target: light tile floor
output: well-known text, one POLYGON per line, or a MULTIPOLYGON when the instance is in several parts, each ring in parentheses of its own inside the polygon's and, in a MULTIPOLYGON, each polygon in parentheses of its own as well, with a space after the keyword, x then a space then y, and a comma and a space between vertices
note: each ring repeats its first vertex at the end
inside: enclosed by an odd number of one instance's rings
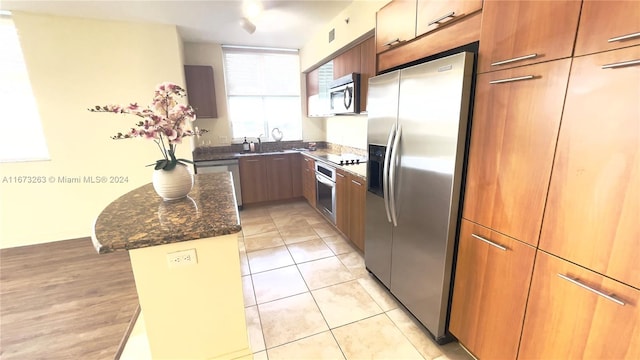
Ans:
POLYGON ((406 310, 366 271, 362 255, 313 209, 304 201, 290 203, 248 208, 240 212, 243 232, 239 239, 247 326, 254 359, 333 359, 439 359, 472 360, 457 342, 439 346, 406 310))

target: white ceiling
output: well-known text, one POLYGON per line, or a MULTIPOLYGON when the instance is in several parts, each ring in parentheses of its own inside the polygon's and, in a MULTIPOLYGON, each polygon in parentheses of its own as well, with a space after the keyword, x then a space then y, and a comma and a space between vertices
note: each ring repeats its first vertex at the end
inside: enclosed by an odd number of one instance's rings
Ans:
POLYGON ((139 22, 146 22, 176 25, 183 40, 187 42, 211 42, 221 44, 272 47, 301 49, 312 37, 354 0, 296 0, 292 1, 278 0, 263 0, 264 11, 254 22, 257 30, 251 35, 240 27, 239 21, 242 16, 242 0, 206 0, 194 1, 136 0, 120 1, 98 0, 86 1, 0 0, 0 9, 33 12, 68 16, 139 22))

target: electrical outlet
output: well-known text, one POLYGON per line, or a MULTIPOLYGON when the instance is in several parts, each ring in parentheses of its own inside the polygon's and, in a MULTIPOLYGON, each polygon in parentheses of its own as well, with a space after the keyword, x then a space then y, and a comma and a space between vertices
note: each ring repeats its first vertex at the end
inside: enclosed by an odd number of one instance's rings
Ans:
POLYGON ((219 143, 223 144, 227 144, 228 143, 228 139, 227 136, 218 136, 219 143))
POLYGON ((197 258, 195 249, 187 249, 189 250, 184 250, 167 254, 167 260, 169 268, 184 266, 189 265, 193 265, 197 264, 197 258))

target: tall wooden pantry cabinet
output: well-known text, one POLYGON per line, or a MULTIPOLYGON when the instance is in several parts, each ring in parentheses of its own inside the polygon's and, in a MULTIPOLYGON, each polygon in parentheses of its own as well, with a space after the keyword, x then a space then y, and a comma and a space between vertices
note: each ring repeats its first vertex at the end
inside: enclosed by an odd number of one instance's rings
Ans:
POLYGON ((451 312, 450 331, 478 359, 640 359, 640 1, 502 1, 484 0, 479 61, 466 189, 451 312))

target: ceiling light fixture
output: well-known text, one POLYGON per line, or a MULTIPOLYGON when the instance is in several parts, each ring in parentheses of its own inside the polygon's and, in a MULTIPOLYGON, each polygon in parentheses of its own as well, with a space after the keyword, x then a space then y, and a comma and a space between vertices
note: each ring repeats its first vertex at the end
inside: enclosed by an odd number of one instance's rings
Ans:
POLYGON ((257 17, 262 13, 263 7, 259 0, 244 0, 242 10, 244 16, 240 20, 240 26, 246 31, 250 34, 254 33, 256 29, 256 25, 254 23, 257 17))
POLYGON ((250 20, 245 17, 242 17, 240 20, 240 26, 246 31, 250 34, 252 34, 255 32, 256 28, 255 24, 253 24, 250 20))
POLYGON ((243 13, 247 19, 254 21, 258 15, 262 12, 263 8, 263 7, 260 1, 256 0, 245 0, 243 3, 243 13))

